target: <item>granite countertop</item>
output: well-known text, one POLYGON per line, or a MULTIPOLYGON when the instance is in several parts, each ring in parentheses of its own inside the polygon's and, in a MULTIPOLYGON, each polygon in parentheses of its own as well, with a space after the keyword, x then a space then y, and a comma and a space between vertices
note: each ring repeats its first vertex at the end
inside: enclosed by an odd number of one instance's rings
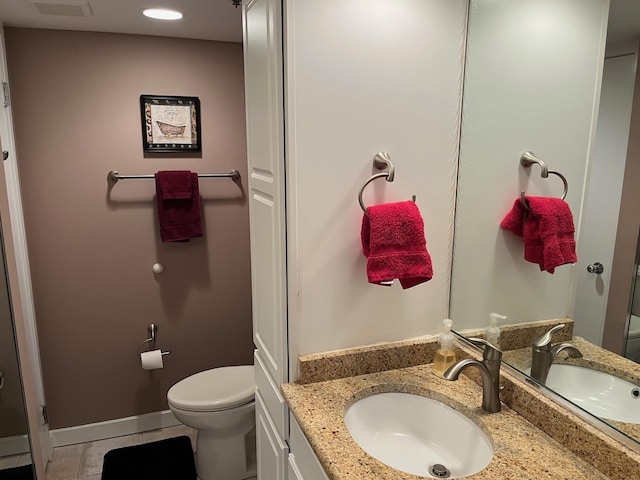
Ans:
POLYGON ((464 375, 454 382, 446 381, 433 374, 430 365, 418 365, 410 367, 306 384, 295 383, 283 385, 282 390, 294 416, 300 425, 330 479, 335 480, 348 479, 352 480, 383 479, 403 480, 426 478, 402 472, 386 465, 365 453, 355 442, 347 430, 343 420, 345 409, 356 401, 374 393, 394 391, 412 393, 432 398, 452 407, 467 416, 483 429, 492 442, 494 453, 491 463, 479 473, 466 477, 470 480, 542 480, 547 479, 586 480, 607 479, 607 477, 504 404, 500 413, 487 413, 480 408, 482 388, 464 375))

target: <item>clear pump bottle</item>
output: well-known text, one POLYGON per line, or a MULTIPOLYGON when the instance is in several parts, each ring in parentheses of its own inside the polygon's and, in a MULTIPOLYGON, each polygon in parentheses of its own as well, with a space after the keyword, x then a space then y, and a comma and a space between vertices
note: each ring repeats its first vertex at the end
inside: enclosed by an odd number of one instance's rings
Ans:
POLYGON ((498 319, 502 320, 506 320, 507 316, 496 313, 489 313, 489 324, 485 330, 485 339, 498 349, 500 349, 500 337, 501 333, 500 329, 497 325, 498 319))
POLYGON ((454 345, 454 337, 451 331, 452 323, 452 319, 444 319, 442 323, 443 329, 439 336, 439 348, 436 353, 432 368, 433 372, 440 377, 449 367, 457 361, 454 345))

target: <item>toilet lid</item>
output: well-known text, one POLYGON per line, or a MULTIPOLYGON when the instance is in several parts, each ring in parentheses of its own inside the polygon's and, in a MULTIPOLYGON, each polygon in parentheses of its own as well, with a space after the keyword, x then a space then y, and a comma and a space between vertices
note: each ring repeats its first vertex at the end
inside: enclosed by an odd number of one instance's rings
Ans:
POLYGON ((249 403, 254 399, 255 386, 254 369, 253 365, 222 367, 197 373, 186 378, 177 383, 170 388, 167 395, 168 402, 173 406, 180 409, 192 411, 209 411, 222 410, 249 403))

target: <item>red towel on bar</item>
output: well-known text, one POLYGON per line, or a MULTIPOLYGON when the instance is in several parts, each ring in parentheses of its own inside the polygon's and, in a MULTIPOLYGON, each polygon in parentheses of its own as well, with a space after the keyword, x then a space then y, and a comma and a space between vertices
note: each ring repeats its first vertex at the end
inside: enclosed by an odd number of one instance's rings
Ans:
POLYGON ((561 198, 525 196, 531 211, 527 211, 520 198, 516 199, 512 208, 503 219, 500 226, 523 238, 525 260, 539 265, 541 271, 546 271, 553 274, 556 267, 566 264, 577 262, 576 247, 574 236, 575 231, 572 214, 569 205, 561 198))
POLYGON ((424 221, 415 202, 411 201, 370 206, 363 218, 361 232, 361 237, 363 252, 367 259, 367 270, 368 282, 376 284, 382 284, 398 278, 404 290, 432 279, 433 274, 431 258, 426 248, 426 241, 424 233, 424 221))
POLYGON ((160 171, 155 174, 156 186, 156 198, 161 240, 167 242, 189 241, 190 239, 203 236, 201 223, 200 200, 197 174, 190 171, 160 171))

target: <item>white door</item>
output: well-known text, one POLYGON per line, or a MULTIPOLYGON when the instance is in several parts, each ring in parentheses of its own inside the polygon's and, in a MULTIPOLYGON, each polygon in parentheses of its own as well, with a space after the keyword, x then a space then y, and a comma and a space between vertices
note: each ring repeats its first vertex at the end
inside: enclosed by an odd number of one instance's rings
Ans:
POLYGON ((287 383, 287 346, 285 201, 283 132, 282 46, 281 29, 281 5, 279 0, 255 0, 245 3, 243 15, 246 117, 248 146, 249 197, 250 219, 254 342, 268 370, 276 384, 287 383))
POLYGON ((584 211, 580 228, 577 254, 580 262, 576 265, 576 295, 574 311, 574 333, 600 346, 602 342, 616 235, 625 167, 636 69, 636 55, 628 55, 605 59, 596 137, 584 211), (602 274, 588 273, 587 266, 596 262, 602 263, 604 270, 602 274))

